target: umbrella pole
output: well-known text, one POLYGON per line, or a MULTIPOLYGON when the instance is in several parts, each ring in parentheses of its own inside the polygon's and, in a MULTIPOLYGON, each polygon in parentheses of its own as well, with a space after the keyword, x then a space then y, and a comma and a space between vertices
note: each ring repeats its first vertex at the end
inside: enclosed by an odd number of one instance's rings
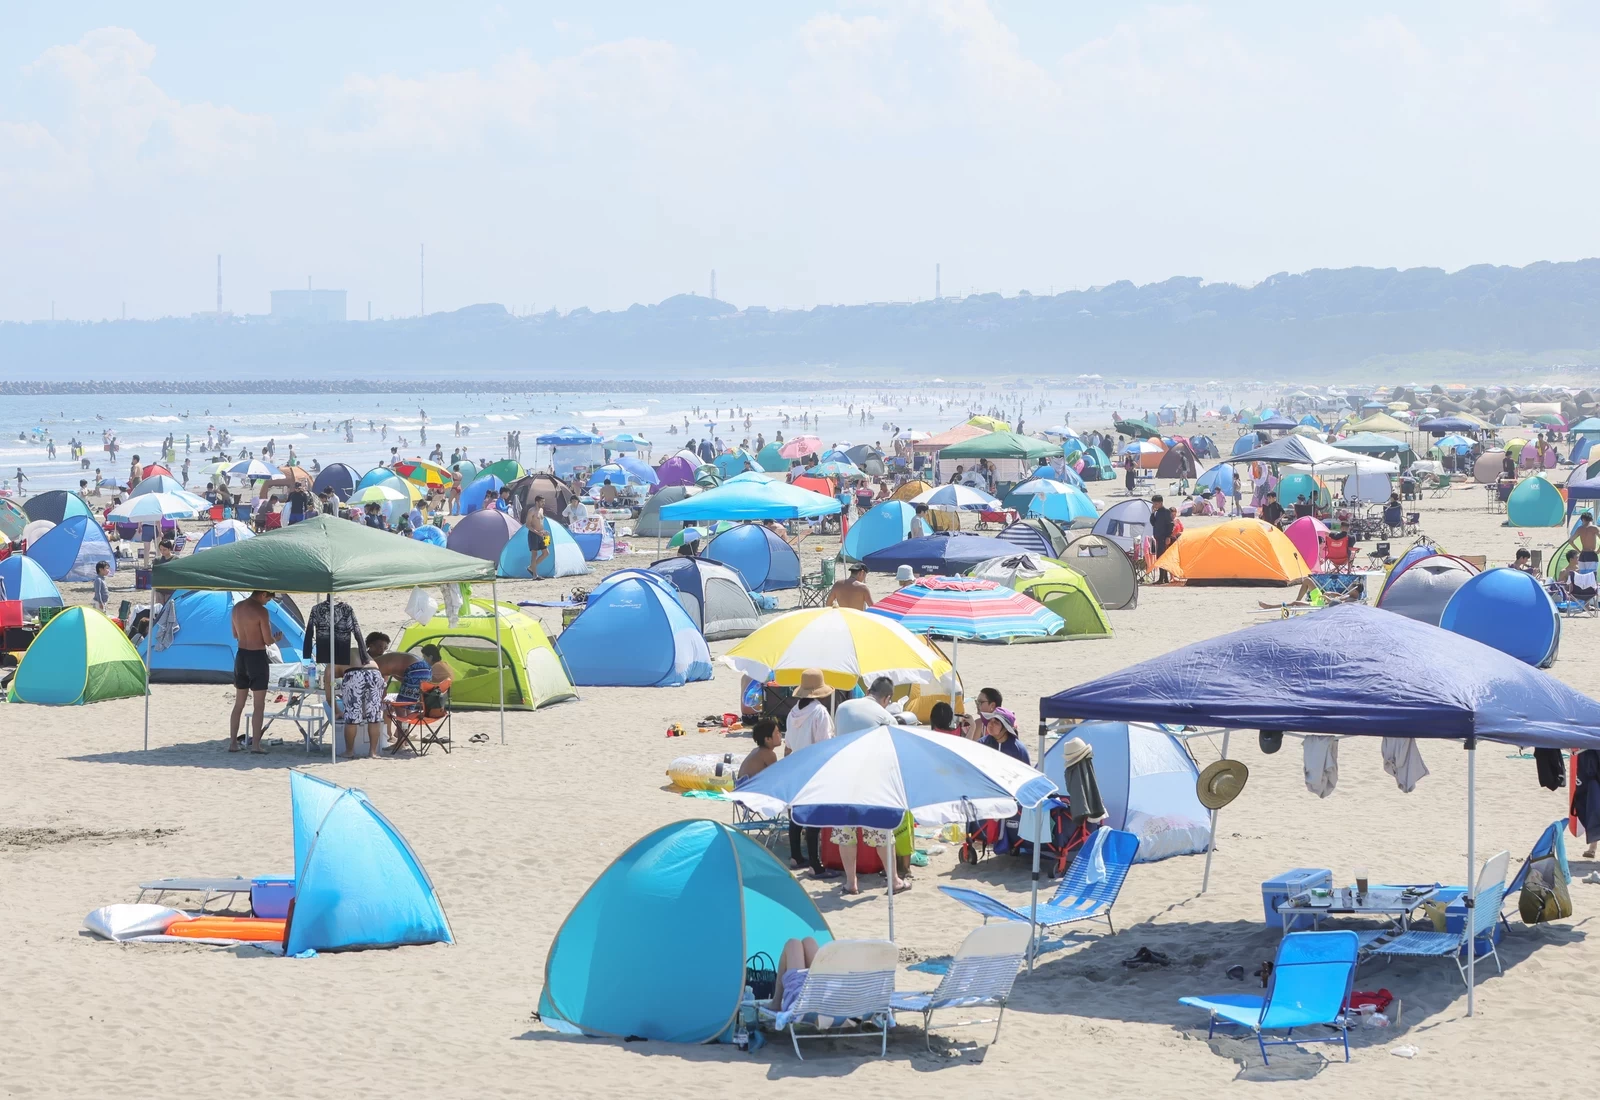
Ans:
POLYGON ((501 745, 505 745, 504 678, 503 651, 501 643, 496 580, 491 578, 491 599, 494 618, 497 661, 497 672, 500 736, 501 745))
POLYGON ((895 861, 895 841, 892 832, 889 840, 883 849, 883 858, 888 888, 888 912, 889 938, 892 943, 895 939, 894 926, 894 886, 897 875, 897 867, 895 861))
MULTIPOLYGON (((331 589, 327 596, 328 616, 328 633, 329 655, 326 667, 326 683, 325 712, 328 724, 328 735, 332 763, 337 763, 337 741, 339 734, 336 719, 336 705, 334 699, 334 658, 335 654, 334 635, 334 601, 331 589)), ((352 638, 351 645, 355 645, 356 639, 352 638)), ((369 744, 369 752, 373 748, 369 744)))
MULTIPOLYGON (((1220 810, 1213 809, 1210 815, 1210 835, 1208 843, 1201 893, 1203 896, 1208 890, 1212 859, 1215 847, 1216 829, 1220 810)), ((1231 729, 1224 729, 1221 758, 1226 760, 1231 734, 1231 729)))
POLYGON ((1475 852, 1475 781, 1476 739, 1469 736, 1464 744, 1468 754, 1468 796, 1467 811, 1468 851, 1468 891, 1466 905, 1465 923, 1468 931, 1467 946, 1467 1014, 1470 1018, 1474 1014, 1475 1000, 1475 980, 1476 934, 1474 929, 1477 883, 1475 852))
POLYGON ((150 679, 150 668, 155 635, 154 586, 152 581, 149 609, 147 620, 144 651, 146 673, 144 697, 144 751, 148 751, 150 679))

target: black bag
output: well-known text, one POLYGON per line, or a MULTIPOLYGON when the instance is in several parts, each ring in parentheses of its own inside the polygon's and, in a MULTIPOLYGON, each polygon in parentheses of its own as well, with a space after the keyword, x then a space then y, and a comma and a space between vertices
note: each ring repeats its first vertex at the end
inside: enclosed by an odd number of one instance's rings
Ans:
POLYGON ((746 983, 757 1000, 770 1000, 775 992, 777 977, 775 964, 770 956, 764 952, 758 952, 747 959, 746 970, 746 983))

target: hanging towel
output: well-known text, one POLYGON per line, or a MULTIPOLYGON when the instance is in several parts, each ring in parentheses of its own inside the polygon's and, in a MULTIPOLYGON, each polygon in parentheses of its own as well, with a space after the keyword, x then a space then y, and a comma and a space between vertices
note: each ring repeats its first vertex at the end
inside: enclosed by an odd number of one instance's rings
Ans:
POLYGON ((460 585, 447 585, 442 586, 443 601, 448 622, 451 627, 458 626, 463 599, 460 585))
POLYGON ((1542 747, 1533 749, 1538 779, 1541 786, 1552 791, 1559 790, 1566 784, 1565 760, 1562 750, 1542 747))
POLYGON ((1382 741, 1382 752, 1385 771, 1396 779, 1398 785, 1403 792, 1411 793, 1423 777, 1429 774, 1429 770, 1424 763, 1414 739, 1385 737, 1382 741))
POLYGON ((1084 880, 1085 884, 1092 884, 1105 880, 1107 876, 1103 854, 1103 849, 1111 829, 1101 828, 1093 831, 1088 841, 1075 857, 1075 861, 1086 860, 1084 880))
POLYGON ((1334 791, 1338 780, 1338 738, 1327 735, 1308 735, 1304 741, 1305 782, 1308 789, 1324 799, 1334 791))

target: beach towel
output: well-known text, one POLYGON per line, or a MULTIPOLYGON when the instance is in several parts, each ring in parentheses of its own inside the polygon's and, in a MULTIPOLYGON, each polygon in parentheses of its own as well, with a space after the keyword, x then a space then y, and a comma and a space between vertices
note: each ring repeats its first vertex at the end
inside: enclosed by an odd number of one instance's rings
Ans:
POLYGON ((1308 735, 1304 741, 1304 758, 1305 780, 1308 789, 1322 798, 1328 797, 1335 789, 1338 779, 1338 738, 1327 735, 1308 735))

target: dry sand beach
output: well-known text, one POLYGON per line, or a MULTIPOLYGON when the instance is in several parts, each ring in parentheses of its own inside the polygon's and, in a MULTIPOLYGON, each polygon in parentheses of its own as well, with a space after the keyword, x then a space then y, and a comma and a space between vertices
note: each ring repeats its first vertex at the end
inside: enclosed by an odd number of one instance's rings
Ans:
MULTIPOLYGON (((1261 881, 1294 866, 1330 866, 1340 882, 1365 863, 1375 880, 1463 882, 1466 858, 1465 757, 1458 744, 1423 742, 1429 775, 1409 796, 1384 772, 1376 741, 1345 744, 1338 789, 1325 801, 1306 791, 1297 748, 1266 758, 1247 731, 1232 743, 1252 772, 1244 794, 1223 812, 1210 892, 1198 897, 1203 855, 1135 866, 1115 910, 1119 935, 1087 934, 1019 980, 999 1044, 982 1047, 983 1028, 936 1034, 931 1056, 917 1027, 898 1029, 883 1061, 863 1043, 819 1044, 802 1064, 783 1040, 758 1051, 560 1038, 533 1019, 546 952, 563 917, 609 861, 647 830, 685 816, 727 817, 727 805, 682 797, 665 785, 664 766, 683 752, 746 748, 749 741, 706 732, 667 740, 666 726, 735 708, 738 677, 720 665, 715 680, 681 689, 583 688, 580 701, 508 716, 502 746, 492 712, 458 716, 453 754, 329 763, 286 743, 262 757, 224 751, 231 687, 157 685, 151 700, 151 751, 140 752, 140 699, 75 708, 0 706, 5 775, 0 827, 0 1096, 13 1097, 220 1095, 293 1097, 760 1096, 884 1095, 934 1097, 1081 1095, 1214 1096, 1277 1076, 1305 1095, 1439 1094, 1472 1091, 1557 1093, 1587 1079, 1597 1062, 1585 1024, 1600 1008, 1600 942, 1589 937, 1600 886, 1573 883, 1574 918, 1532 929, 1516 923, 1501 947, 1506 973, 1482 965, 1474 1019, 1453 966, 1437 958, 1363 967, 1357 988, 1387 987, 1404 1001, 1399 1027, 1353 1033, 1350 1065, 1286 1047, 1265 1072, 1252 1043, 1206 1038, 1202 1013, 1177 1004, 1182 995, 1241 989, 1224 972, 1272 958, 1277 936, 1262 925, 1261 881), (133 900, 137 880, 172 874, 263 874, 293 866, 287 771, 298 766, 363 789, 409 839, 437 885, 458 943, 284 960, 245 949, 102 943, 81 930, 85 913, 109 902, 133 900), (1120 963, 1144 945, 1172 956, 1167 970, 1127 970, 1120 963)), ((1112 640, 961 648, 965 684, 999 687, 1030 731, 1039 696, 1262 619, 1250 610, 1279 589, 1147 588, 1136 611, 1112 613, 1112 640)), ((1026 898, 1027 867, 1004 857, 966 868, 944 850, 895 906, 903 962, 952 953, 977 918, 934 888, 954 880, 1026 898)), ((1532 762, 1489 743, 1479 753, 1478 856, 1509 848, 1515 868, 1566 801, 1537 785, 1532 762)), ((1482 487, 1422 502, 1424 530, 1450 550, 1509 561, 1519 533, 1485 510, 1482 487)), ((883 937, 887 927, 881 879, 856 897, 803 877, 838 937, 883 937)), ((1592 693, 1600 620, 1568 620, 1554 676, 1592 693)), ((353 597, 364 627, 394 631, 403 617, 404 592, 353 597)), ((573 587, 569 580, 501 584, 502 599, 550 598, 573 587)), ((937 978, 901 968, 899 988, 932 988, 937 978)), ((1217 757, 1221 739, 1191 742, 1202 766, 1217 757)), ((1526 533, 1548 553, 1560 536, 1554 527, 1526 533)), ((1598 868, 1569 840, 1576 877, 1598 868)), ((612 568, 648 563, 649 552, 610 562, 612 568)))

